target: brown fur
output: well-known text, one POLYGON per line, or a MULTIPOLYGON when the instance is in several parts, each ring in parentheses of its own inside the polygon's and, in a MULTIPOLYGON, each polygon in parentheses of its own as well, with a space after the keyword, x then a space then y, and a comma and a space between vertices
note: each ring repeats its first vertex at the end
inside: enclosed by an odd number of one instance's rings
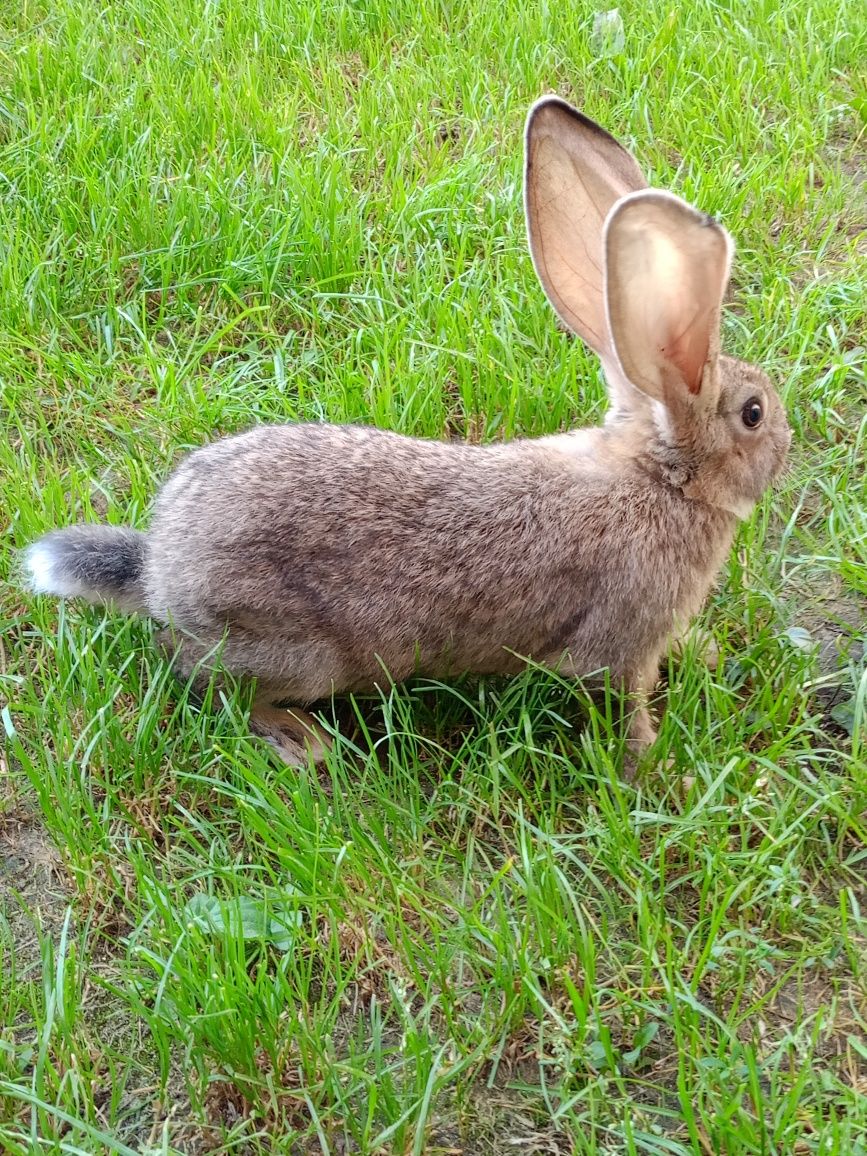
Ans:
MULTIPOLYGON (((462 672, 516 674, 528 657, 582 676, 605 668, 638 699, 629 742, 639 752, 656 737, 643 701, 655 686, 660 658, 675 633, 698 612, 730 547, 738 516, 744 516, 782 467, 790 436, 780 404, 764 373, 710 350, 700 390, 689 388, 665 362, 663 400, 649 398, 620 382, 617 411, 603 428, 491 446, 443 444, 364 427, 303 424, 257 428, 192 452, 164 485, 126 586, 117 573, 105 585, 77 576, 55 591, 130 602, 177 633, 178 659, 185 674, 222 643, 221 662, 238 677, 256 678, 260 695, 252 724, 294 762, 301 747, 297 720, 279 727, 273 704, 285 700, 299 704, 420 674, 443 677, 462 672), (759 430, 747 430, 739 416, 746 400, 761 397, 766 416, 759 430)), ((69 550, 75 529, 45 539, 69 550)))

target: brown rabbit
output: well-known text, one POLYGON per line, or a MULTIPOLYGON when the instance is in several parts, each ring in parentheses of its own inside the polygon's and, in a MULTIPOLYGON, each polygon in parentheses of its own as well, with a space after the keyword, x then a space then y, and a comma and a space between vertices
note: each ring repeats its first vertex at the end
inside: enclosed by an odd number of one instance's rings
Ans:
POLYGON ((251 729, 270 738, 289 763, 305 759, 304 741, 318 758, 324 738, 307 715, 277 709, 420 674, 441 677, 461 672, 514 673, 528 657, 579 676, 606 669, 635 698, 627 742, 638 754, 656 739, 647 706, 665 648, 699 610, 729 549, 738 519, 746 516, 783 466, 791 436, 780 401, 764 372, 719 350, 720 313, 733 249, 725 229, 669 193, 648 189, 634 159, 604 130, 557 98, 546 97, 531 107, 526 130, 525 204, 531 252, 543 287, 560 318, 600 356, 613 403, 603 427, 496 445, 443 444, 364 427, 305 424, 260 427, 196 450, 161 488, 148 532, 92 524, 52 532, 29 547, 25 558, 34 591, 116 603, 171 626, 181 673, 188 674, 222 643, 221 661, 232 674, 258 682, 251 729))

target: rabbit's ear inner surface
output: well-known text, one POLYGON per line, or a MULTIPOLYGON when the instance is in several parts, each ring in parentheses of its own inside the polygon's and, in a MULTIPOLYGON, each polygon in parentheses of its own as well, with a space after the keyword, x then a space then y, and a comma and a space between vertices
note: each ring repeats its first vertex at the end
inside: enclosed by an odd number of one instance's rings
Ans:
POLYGON ((730 270, 734 244, 724 228, 674 195, 656 190, 646 190, 627 197, 613 207, 605 227, 604 250, 606 304, 614 351, 626 378, 651 398, 664 402, 672 400, 672 390, 684 391, 713 405, 720 378, 715 371, 719 354, 721 310, 730 270))
POLYGON ((549 300, 561 320, 603 359, 607 372, 613 351, 606 313, 604 290, 603 229, 611 207, 623 196, 646 187, 646 182, 634 158, 618 142, 594 122, 557 97, 545 97, 532 106, 527 119, 525 141, 524 200, 530 252, 538 277, 549 300))

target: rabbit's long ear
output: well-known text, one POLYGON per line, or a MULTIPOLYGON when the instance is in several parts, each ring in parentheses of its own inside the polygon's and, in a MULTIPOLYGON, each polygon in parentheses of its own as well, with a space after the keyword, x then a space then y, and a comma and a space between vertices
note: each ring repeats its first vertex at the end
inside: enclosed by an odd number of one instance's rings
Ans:
POLYGON ((715 369, 719 352, 721 307, 728 281, 733 249, 731 238, 718 223, 670 193, 648 190, 628 196, 614 207, 605 226, 605 279, 608 319, 615 352, 626 377, 643 392, 660 401, 672 400, 671 390, 686 387, 690 394, 715 403, 719 384, 715 369))
POLYGON ((526 122, 524 188, 525 209, 531 257, 546 295, 562 321, 601 357, 606 370, 613 369, 611 340, 607 322, 604 293, 603 228, 610 209, 623 196, 647 186, 634 158, 608 133, 558 97, 544 97, 532 106, 526 122))

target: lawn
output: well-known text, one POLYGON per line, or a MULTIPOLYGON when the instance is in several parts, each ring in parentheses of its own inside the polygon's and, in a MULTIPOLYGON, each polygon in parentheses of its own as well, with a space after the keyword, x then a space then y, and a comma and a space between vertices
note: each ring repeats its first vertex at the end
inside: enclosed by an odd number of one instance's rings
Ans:
POLYGON ((0 735, 0 1150, 4 1153, 546 1153, 867 1154, 867 382, 864 353, 867 306, 867 24, 859 0, 623 1, 621 27, 595 28, 591 5, 429 0, 11 0, 0 8, 0 735), (417 684, 322 708, 340 731, 325 769, 290 771, 247 733, 244 692, 186 700, 153 650, 150 624, 26 594, 17 582, 17 551, 46 529, 92 518, 145 526, 154 489, 189 447, 258 422, 331 419, 471 441, 550 432, 601 420, 605 394, 594 356, 559 328, 528 259, 521 198, 522 128, 529 103, 556 90, 625 141, 651 178, 723 220, 738 245, 724 332, 728 351, 760 362, 780 387, 796 436, 789 472, 743 526, 703 618, 723 657, 712 673, 693 651, 670 665, 660 744, 670 762, 630 786, 620 776, 619 703, 592 704, 578 686, 535 668, 516 679, 417 684))

